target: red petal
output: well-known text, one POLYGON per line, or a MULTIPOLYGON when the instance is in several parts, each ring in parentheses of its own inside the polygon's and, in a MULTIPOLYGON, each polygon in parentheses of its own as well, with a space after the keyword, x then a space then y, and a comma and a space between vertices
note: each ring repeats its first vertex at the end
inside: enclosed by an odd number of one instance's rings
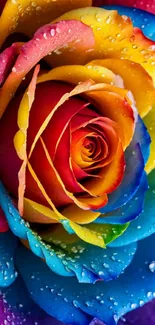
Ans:
POLYGON ((2 12, 4 7, 7 0, 1 0, 0 3, 0 15, 2 12))
POLYGON ((0 232, 4 232, 8 231, 9 227, 4 214, 3 210, 0 208, 0 232))

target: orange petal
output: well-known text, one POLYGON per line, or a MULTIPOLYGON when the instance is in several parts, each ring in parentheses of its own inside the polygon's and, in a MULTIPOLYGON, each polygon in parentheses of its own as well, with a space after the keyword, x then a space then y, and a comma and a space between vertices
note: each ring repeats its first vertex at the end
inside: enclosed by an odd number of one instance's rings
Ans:
POLYGON ((8 0, 5 6, 1 16, 0 23, 0 31, 1 29, 0 38, 0 45, 3 43, 9 34, 16 32, 22 33, 31 37, 36 30, 40 27, 50 22, 57 17, 58 17, 64 13, 74 9, 84 7, 91 6, 92 2, 91 0, 73 0, 75 1, 65 0, 52 1, 44 0, 35 0, 34 2, 30 0, 24 0, 12 1, 8 0))
POLYGON ((97 178, 91 179, 85 182, 84 181, 84 186, 95 195, 103 195, 103 193, 110 193, 116 189, 120 184, 123 178, 124 174, 125 165, 124 154, 121 142, 119 142, 119 143, 115 157, 111 163, 105 167, 101 168, 101 170, 98 174, 102 177, 101 178, 97 178))
POLYGON ((71 204, 63 209, 62 212, 65 217, 70 220, 78 223, 79 224, 87 224, 94 221, 98 216, 99 218, 100 213, 99 212, 95 212, 88 210, 82 210, 77 206, 75 204, 71 204))
POLYGON ((27 131, 29 124, 29 116, 33 101, 34 101, 35 91, 37 78, 40 68, 38 64, 35 69, 33 76, 28 88, 25 93, 20 104, 18 112, 18 116, 17 121, 19 129, 15 135, 14 140, 14 145, 19 158, 23 160, 23 162, 19 171, 18 176, 19 181, 18 192, 18 208, 20 215, 23 215, 23 200, 25 191, 26 183, 26 177, 27 155, 26 145, 27 141, 27 131))
MULTIPOLYGON (((122 140, 124 149, 129 145, 133 137, 134 132, 135 128, 135 113, 128 101, 126 97, 120 95, 114 92, 112 92, 116 90, 119 88, 109 87, 105 86, 105 90, 101 90, 97 91, 98 90, 87 92, 87 96, 90 101, 91 102, 96 105, 97 109, 101 114, 101 115, 109 118, 117 123, 120 129, 119 134, 122 140), (123 133, 123 135, 120 134, 123 133), (106 90, 107 87, 107 92, 106 90)), ((118 92, 119 94, 120 90, 121 90, 123 94, 123 90, 119 89, 118 92)))
POLYGON ((131 91, 133 95, 136 102, 136 106, 141 117, 143 117, 151 110, 153 105, 155 101, 155 90, 152 79, 146 71, 140 64, 126 60, 116 59, 112 58, 114 59, 96 60, 95 60, 89 63, 91 65, 97 66, 95 65, 106 67, 112 70, 116 75, 120 75, 122 77, 124 84, 125 88, 131 91), (140 91, 137 90, 140 89, 140 91))

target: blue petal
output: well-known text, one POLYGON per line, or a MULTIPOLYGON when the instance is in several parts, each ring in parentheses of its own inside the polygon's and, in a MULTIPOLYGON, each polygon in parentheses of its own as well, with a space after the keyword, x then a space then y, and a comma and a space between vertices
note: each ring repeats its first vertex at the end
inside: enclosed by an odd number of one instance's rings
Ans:
POLYGON ((113 6, 104 6, 103 8, 110 10, 110 9, 114 10, 112 9, 118 10, 119 14, 129 16, 132 20, 134 27, 138 27, 142 29, 145 35, 153 40, 155 40, 155 34, 154 19, 154 15, 145 11, 139 9, 126 7, 124 6, 117 6, 111 5, 113 6))
POLYGON ((53 249, 43 243, 36 233, 35 233, 30 229, 30 225, 22 219, 17 210, 14 206, 2 183, 0 181, 0 205, 2 208, 4 212, 8 222, 10 228, 15 235, 20 238, 27 240, 30 246, 32 251, 38 256, 45 259, 47 264, 50 268, 53 271, 61 275, 65 276, 69 276, 73 275, 73 273, 63 265, 62 261, 55 253, 53 249))
POLYGON ((138 116, 138 120, 136 124, 136 128, 135 133, 133 138, 132 143, 139 143, 143 157, 145 165, 148 159, 150 154, 150 150, 151 138, 145 125, 143 121, 140 116, 138 116))
POLYGON ((102 213, 107 213, 112 211, 120 207, 125 204, 131 199, 138 189, 141 182, 142 177, 144 168, 144 163, 146 163, 149 156, 150 150, 150 145, 151 141, 150 136, 141 118, 139 116, 136 124, 135 133, 132 141, 125 153, 126 164, 126 168, 123 180, 121 184, 117 189, 117 190, 112 193, 108 196, 108 204, 103 208, 99 210, 102 213))
MULTIPOLYGON (((100 217, 95 220, 94 223, 105 224, 121 224, 126 223, 135 219, 136 218, 141 214, 144 207, 144 203, 146 191, 148 190, 148 185, 147 174, 144 172, 141 183, 137 191, 131 200, 124 205, 118 209, 112 212, 107 216, 100 217)), ((117 238, 120 240, 120 237, 117 238)))
POLYGON ((141 150, 140 145, 137 143, 132 142, 125 152, 126 165, 126 169, 125 171, 123 180, 119 187, 112 193, 108 196, 108 204, 104 207, 99 210, 98 211, 102 213, 108 213, 120 207, 128 202, 133 196, 136 192, 140 185, 144 169, 144 162, 141 150))
POLYGON ((9 230, 8 232, 2 233, 0 233, 0 286, 3 287, 9 286, 9 285, 13 283, 16 278, 17 274, 16 269, 15 271, 14 258, 15 252, 17 248, 18 240, 9 230))
POLYGON ((23 324, 30 325, 62 325, 57 321, 52 318, 52 317, 48 315, 37 306, 31 299, 25 287, 25 285, 21 278, 18 276, 17 280, 14 283, 10 288, 6 288, 1 290, 0 297, 0 324, 9 325, 25 325, 23 324))
POLYGON ((146 194, 143 211, 139 217, 131 222, 129 226, 125 232, 118 238, 111 243, 110 242, 109 246, 114 247, 126 245, 130 243, 135 242, 148 236, 149 236, 155 232, 155 168, 148 176, 149 187, 150 187, 146 194))
POLYGON ((155 277, 151 267, 152 261, 154 261, 154 256, 155 234, 138 243, 138 249, 131 264, 119 278, 112 282, 98 282, 95 284, 80 284, 74 277, 67 281, 64 277, 60 277, 54 273, 52 273, 44 262, 35 256, 29 251, 24 248, 19 249, 17 257, 17 264, 20 272, 31 295, 36 303, 43 308, 46 312, 67 324, 81 325, 88 325, 90 321, 90 314, 92 318, 96 317, 108 325, 114 325, 120 317, 129 311, 138 307, 150 300, 155 296, 155 277))
POLYGON ((11 229, 15 234, 21 238, 28 240, 31 249, 33 253, 42 258, 44 258, 47 264, 51 270, 63 276, 71 276, 76 275, 78 282, 93 283, 99 279, 109 280, 117 277, 129 264, 135 251, 135 247, 134 245, 132 251, 129 251, 129 256, 124 250, 124 248, 119 249, 117 253, 119 262, 114 261, 110 258, 112 253, 111 249, 107 250, 105 254, 103 249, 90 245, 80 241, 75 253, 72 251, 71 253, 59 246, 51 246, 47 245, 29 228, 29 224, 22 220, 17 210, 13 205, 2 184, 0 184, 0 203, 6 215, 9 225, 11 229), (103 263, 105 266, 105 271, 100 272, 103 268, 103 263), (96 256, 98 257, 96 260, 96 256))
POLYGON ((80 248, 78 254, 74 255, 72 254, 68 254, 69 263, 65 262, 70 269, 74 271, 80 283, 81 282, 89 282, 91 283, 103 278, 105 282, 106 281, 111 280, 117 278, 131 262, 133 256, 136 250, 136 245, 130 246, 128 248, 124 247, 113 249, 107 248, 105 251, 101 248, 81 242, 78 247, 80 248))

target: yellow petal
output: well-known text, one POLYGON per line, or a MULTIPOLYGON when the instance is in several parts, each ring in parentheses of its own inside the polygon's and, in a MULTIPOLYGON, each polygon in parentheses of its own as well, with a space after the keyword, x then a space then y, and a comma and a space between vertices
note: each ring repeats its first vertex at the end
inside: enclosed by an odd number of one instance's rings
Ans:
POLYGON ((155 90, 152 79, 142 66, 140 64, 126 60, 116 59, 112 58, 114 59, 96 60, 95 60, 89 63, 91 67, 91 65, 98 66, 100 65, 107 68, 112 70, 116 75, 120 75, 123 79, 125 88, 131 91, 133 95, 136 102, 136 106, 141 117, 143 117, 151 110, 153 105, 155 102, 155 90))
POLYGON ((55 212, 53 211, 49 208, 26 198, 24 198, 24 214, 23 218, 30 222, 41 223, 49 223, 49 224, 57 222, 55 219, 55 212))
POLYGON ((68 0, 33 0, 19 0, 15 1, 7 0, 5 7, 0 18, 0 45, 2 45, 8 35, 12 33, 17 32, 23 33, 31 37, 36 30, 40 27, 51 22, 52 20, 69 11, 78 8, 86 7, 87 6, 91 6, 93 0, 76 0, 72 1, 68 0))
POLYGON ((32 176, 36 182, 42 193, 46 199, 49 205, 51 206, 52 210, 52 216, 53 220, 57 220, 61 223, 63 223, 63 224, 65 228, 65 223, 63 222, 67 222, 67 223, 72 230, 73 231, 77 234, 78 237, 85 241, 89 243, 103 248, 105 245, 104 240, 100 233, 97 232, 93 230, 89 230, 88 228, 81 226, 76 223, 72 221, 69 221, 66 217, 62 215, 62 213, 58 211, 48 196, 46 192, 38 178, 35 172, 29 162, 28 163, 28 168, 32 176))
POLYGON ((84 210, 80 209, 77 205, 73 204, 69 205, 62 210, 62 214, 68 219, 72 221, 77 222, 79 224, 87 224, 95 220, 100 214, 99 212, 94 212, 90 210, 84 210))
POLYGON ((104 239, 101 233, 91 229, 89 229, 86 227, 82 227, 77 224, 76 224, 71 221, 69 223, 70 226, 78 236, 80 238, 84 241, 90 244, 101 247, 101 248, 105 248, 106 247, 105 244, 104 239))
POLYGON ((115 74, 111 71, 108 69, 101 66, 97 67, 88 64, 87 66, 77 65, 70 65, 58 67, 51 70, 50 71, 43 74, 38 78, 38 82, 43 82, 49 80, 57 80, 69 82, 73 84, 78 84, 79 82, 83 82, 88 80, 90 79, 97 83, 109 83, 107 84, 115 83, 115 74))
POLYGON ((23 162, 19 171, 18 176, 19 183, 18 190, 18 209, 20 213, 20 215, 23 215, 23 200, 25 191, 26 181, 26 177, 27 155, 26 145, 27 141, 27 131, 29 123, 29 116, 31 107, 34 100, 35 92, 37 78, 39 71, 40 67, 38 64, 35 69, 33 76, 28 88, 25 93, 21 101, 18 112, 17 122, 19 129, 15 135, 14 140, 14 144, 17 154, 22 161, 23 159, 23 162))
POLYGON ((142 64, 148 73, 153 77, 155 82, 155 68, 154 70, 155 59, 154 42, 147 39, 142 33, 139 29, 134 29, 131 22, 130 18, 126 16, 120 16, 117 11, 113 10, 107 10, 100 8, 95 8, 83 8, 71 11, 59 17, 56 21, 61 20, 76 19, 81 21, 87 25, 92 27, 94 34, 96 42, 94 47, 80 54, 74 49, 69 47, 62 50, 61 49, 61 53, 53 53, 50 59, 51 64, 55 66, 59 66, 63 64, 85 64, 95 59, 112 58, 117 58, 126 59, 142 64))

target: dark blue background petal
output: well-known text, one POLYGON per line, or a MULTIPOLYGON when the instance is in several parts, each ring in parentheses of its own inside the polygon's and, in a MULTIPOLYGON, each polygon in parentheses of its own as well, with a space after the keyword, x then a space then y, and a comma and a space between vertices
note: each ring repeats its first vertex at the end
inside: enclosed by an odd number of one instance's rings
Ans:
MULTIPOLYGON (((134 27, 138 27, 142 29, 145 35, 153 40, 155 40, 155 30, 154 15, 145 11, 139 9, 126 7, 124 6, 117 6, 111 5, 113 6, 104 6, 102 7, 110 10, 111 9, 116 9, 121 14, 129 16, 132 19, 134 27)), ((143 0, 146 1, 148 0, 143 0)))
POLYGON ((111 243, 108 245, 112 247, 126 245, 132 242, 135 242, 148 236, 149 236, 155 232, 155 168, 148 176, 148 178, 150 189, 147 191, 145 199, 143 212, 142 212, 138 218, 132 221, 127 229, 121 236, 111 243))
POLYGON ((151 300, 155 295, 155 280, 154 269, 151 268, 152 263, 155 259, 155 253, 154 249, 155 243, 155 235, 153 235, 138 243, 138 249, 133 259, 133 261, 123 274, 119 278, 114 281, 104 282, 99 282, 93 285, 87 284, 81 284, 77 282, 76 278, 70 278, 68 281, 63 277, 51 272, 45 263, 23 247, 18 250, 17 263, 20 272, 33 299, 48 313, 63 321, 67 324, 82 325, 88 325, 90 321, 90 315, 99 319, 106 323, 108 325, 114 325, 121 316, 151 300))
POLYGON ((16 269, 15 271, 14 258, 15 252, 17 248, 18 243, 18 239, 9 231, 8 232, 2 233, 0 233, 0 287, 4 287, 8 286, 13 283, 16 278, 17 274, 16 269))

